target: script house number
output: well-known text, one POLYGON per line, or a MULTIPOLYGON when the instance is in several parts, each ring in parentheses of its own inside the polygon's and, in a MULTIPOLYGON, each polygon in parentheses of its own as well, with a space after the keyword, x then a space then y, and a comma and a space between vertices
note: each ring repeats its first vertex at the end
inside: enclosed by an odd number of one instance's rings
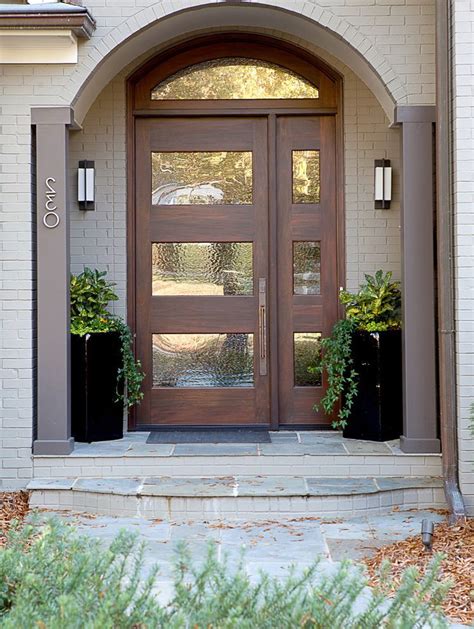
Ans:
POLYGON ((53 186, 56 182, 55 178, 49 176, 45 181, 46 189, 45 212, 43 219, 44 226, 50 229, 54 229, 59 225, 60 221, 55 200, 57 192, 53 186))

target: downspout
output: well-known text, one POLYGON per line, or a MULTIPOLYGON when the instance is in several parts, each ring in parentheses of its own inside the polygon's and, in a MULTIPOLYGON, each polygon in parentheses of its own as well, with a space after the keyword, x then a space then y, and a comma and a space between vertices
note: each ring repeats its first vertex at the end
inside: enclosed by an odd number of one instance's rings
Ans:
POLYGON ((451 14, 451 0, 437 0, 436 7, 436 86, 437 108, 436 154, 437 230, 438 310, 439 377, 440 393, 439 397, 443 471, 445 493, 450 512, 450 522, 467 517, 462 495, 459 488, 458 474, 457 419, 456 388, 455 319, 454 286, 455 276, 454 272, 453 203, 452 101, 451 14))

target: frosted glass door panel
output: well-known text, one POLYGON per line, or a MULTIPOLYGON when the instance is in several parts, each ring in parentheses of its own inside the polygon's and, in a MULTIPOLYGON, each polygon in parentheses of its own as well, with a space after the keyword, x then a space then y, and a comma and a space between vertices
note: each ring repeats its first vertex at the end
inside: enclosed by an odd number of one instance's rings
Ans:
POLYGON ((253 174, 252 169, 252 151, 196 151, 192 152, 152 152, 152 205, 248 205, 252 203, 253 174))

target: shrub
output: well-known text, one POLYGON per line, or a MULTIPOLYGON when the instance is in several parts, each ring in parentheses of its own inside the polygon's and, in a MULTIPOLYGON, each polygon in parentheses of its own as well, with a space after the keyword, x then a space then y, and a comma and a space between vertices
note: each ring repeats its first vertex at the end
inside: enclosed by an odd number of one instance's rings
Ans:
POLYGON ((122 532, 108 549, 101 547, 99 542, 78 534, 74 529, 53 519, 40 529, 32 525, 12 530, 6 548, 0 549, 0 625, 5 629, 119 628, 214 629, 334 628, 357 629, 435 627, 447 627, 439 607, 447 587, 437 581, 440 558, 435 559, 427 575, 421 578, 415 569, 408 570, 396 595, 388 601, 383 590, 366 590, 367 582, 361 568, 345 562, 323 577, 317 562, 301 574, 291 571, 285 581, 262 575, 252 584, 241 565, 230 567, 228 563, 217 561, 215 550, 210 546, 207 557, 200 566, 194 565, 185 549, 181 548, 175 565, 174 596, 168 605, 160 605, 154 594, 156 568, 145 579, 142 575, 144 546, 137 544, 130 534, 122 532))

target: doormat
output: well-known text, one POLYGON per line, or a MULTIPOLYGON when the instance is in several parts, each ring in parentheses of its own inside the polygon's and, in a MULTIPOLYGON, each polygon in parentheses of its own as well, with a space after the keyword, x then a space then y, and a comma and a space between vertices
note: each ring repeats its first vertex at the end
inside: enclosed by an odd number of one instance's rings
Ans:
POLYGON ((192 429, 170 430, 153 430, 150 434, 146 443, 151 444, 157 444, 164 443, 168 444, 197 443, 214 443, 218 444, 225 443, 269 443, 271 440, 268 430, 260 429, 233 428, 227 429, 192 429))

